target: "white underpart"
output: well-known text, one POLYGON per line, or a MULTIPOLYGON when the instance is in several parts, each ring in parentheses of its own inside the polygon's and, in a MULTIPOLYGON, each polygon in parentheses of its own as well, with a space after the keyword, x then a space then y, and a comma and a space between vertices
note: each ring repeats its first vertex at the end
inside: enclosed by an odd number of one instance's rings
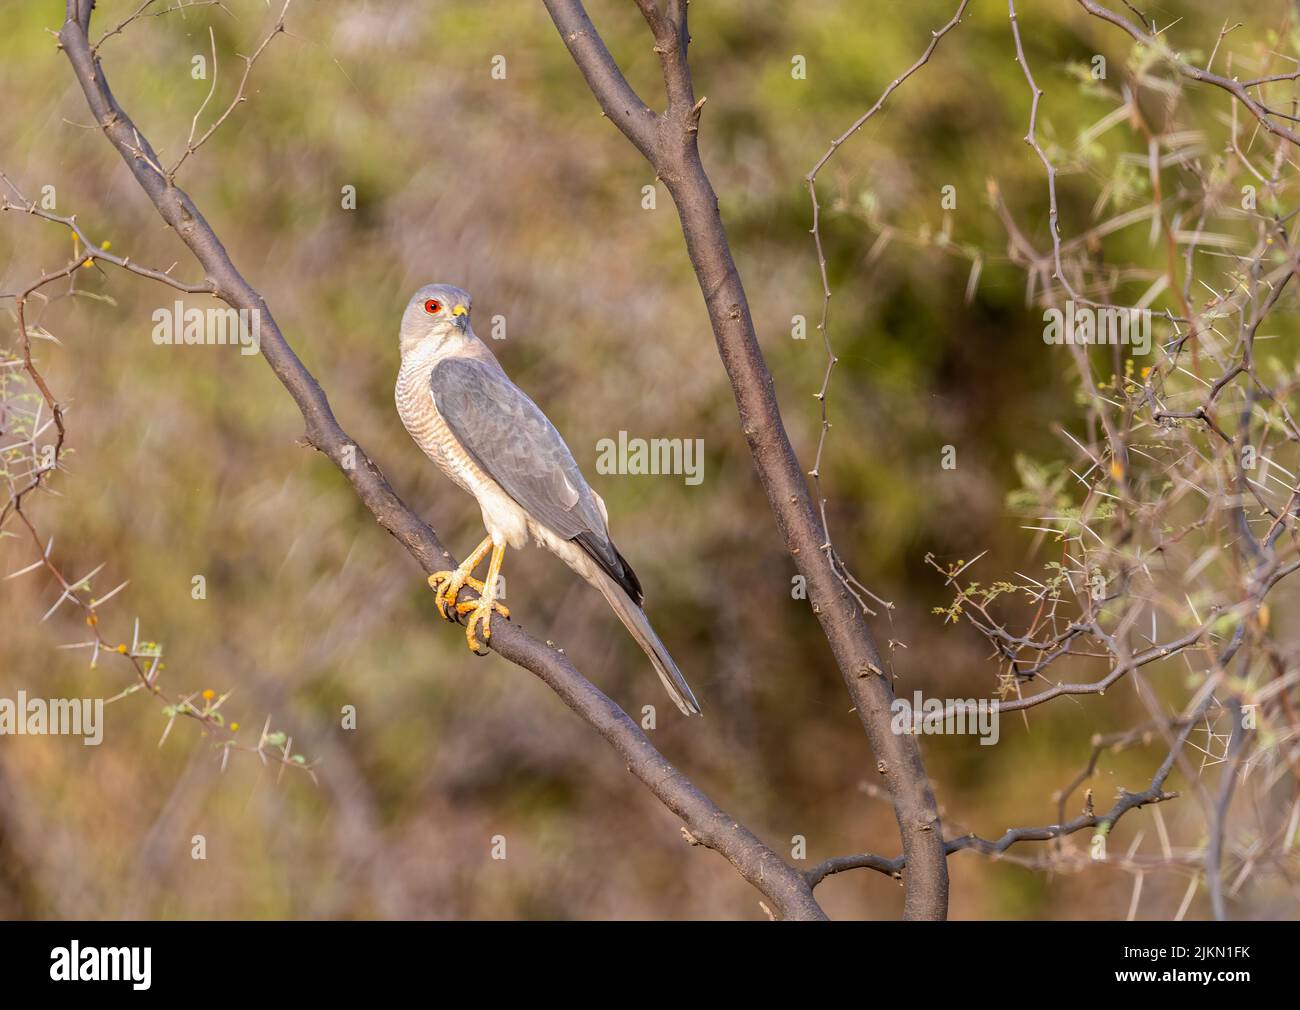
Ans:
MULTIPOLYGON (((477 465, 460 444, 438 411, 430 387, 430 372, 440 361, 449 356, 471 356, 500 369, 494 358, 474 353, 473 342, 467 340, 463 343, 448 341, 437 347, 432 342, 405 354, 395 388, 395 400, 399 415, 410 436, 444 474, 479 502, 485 527, 495 546, 521 549, 531 539, 560 558, 579 575, 590 582, 596 570, 588 555, 576 545, 538 523, 477 465)), ((602 515, 608 521, 604 503, 597 494, 596 499, 602 515)), ((570 487, 574 504, 579 500, 578 489, 570 487)))

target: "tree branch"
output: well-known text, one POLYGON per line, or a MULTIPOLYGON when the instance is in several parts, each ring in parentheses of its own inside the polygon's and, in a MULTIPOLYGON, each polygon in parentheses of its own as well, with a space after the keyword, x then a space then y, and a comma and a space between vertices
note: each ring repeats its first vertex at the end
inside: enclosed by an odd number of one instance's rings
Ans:
MULTIPOLYGON (((201 293, 214 294, 215 290, 211 283, 191 284, 176 279, 168 272, 147 267, 131 262, 130 257, 120 257, 91 242, 77 223, 75 215, 63 216, 44 210, 26 198, 0 170, 0 182, 4 182, 22 202, 18 204, 11 203, 6 196, 0 193, 0 212, 14 210, 65 226, 72 231, 85 250, 85 255, 80 257, 70 268, 74 271, 88 265, 94 260, 101 260, 138 275, 167 285, 185 293, 201 293)), ((15 293, 2 293, 0 297, 20 297, 15 293)))
MULTIPOLYGON (((1147 789, 1135 794, 1122 789, 1115 804, 1101 815, 1092 811, 1090 801, 1086 812, 1067 822, 1041 827, 1009 829, 998 839, 986 839, 973 834, 959 836, 944 842, 945 853, 949 854, 969 849, 988 855, 997 855, 1022 841, 1046 841, 1067 836, 1086 829, 1101 827, 1108 833, 1120 819, 1131 810, 1177 798, 1178 793, 1165 791, 1164 784, 1197 721, 1213 704, 1213 692, 1205 691, 1204 696, 1187 716, 1176 721, 1182 728, 1166 756, 1157 769, 1147 789)), ((804 876, 814 888, 828 876, 853 869, 866 868, 897 877, 907 864, 905 855, 890 859, 870 852, 831 858, 809 869, 804 876)))
MULTIPOLYGON (((668 110, 662 117, 628 115, 629 98, 636 99, 579 0, 544 0, 564 42, 604 112, 648 160, 675 200, 688 252, 704 299, 719 352, 731 383, 744 434, 782 537, 795 565, 807 581, 809 599, 826 635, 893 799, 908 870, 904 912, 906 918, 939 919, 946 917, 948 878, 938 812, 915 737, 892 733, 889 722, 893 693, 862 610, 837 575, 823 547, 827 538, 787 433, 718 208, 718 200, 698 153, 697 128, 701 103, 694 100, 686 52, 689 38, 684 4, 677 7, 671 26, 679 45, 671 48, 660 43, 662 30, 654 31, 668 94, 668 110)), ((646 17, 653 29, 665 19, 657 12, 646 17)))
POLYGON ((603 97, 601 103, 605 113, 645 156, 649 159, 657 141, 657 116, 636 93, 627 81, 603 42, 581 4, 566 4, 560 9, 548 2, 547 7, 556 26, 593 92, 603 97))

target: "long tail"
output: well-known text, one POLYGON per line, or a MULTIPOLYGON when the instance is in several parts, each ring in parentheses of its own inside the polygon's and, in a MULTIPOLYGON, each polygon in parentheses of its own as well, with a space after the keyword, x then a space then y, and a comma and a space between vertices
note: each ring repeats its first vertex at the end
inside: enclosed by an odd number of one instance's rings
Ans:
POLYGON ((687 682, 664 645, 655 632, 641 607, 630 598, 626 590, 603 571, 593 573, 592 579, 622 622, 649 658, 669 695, 681 711, 687 716, 701 714, 699 704, 687 682))

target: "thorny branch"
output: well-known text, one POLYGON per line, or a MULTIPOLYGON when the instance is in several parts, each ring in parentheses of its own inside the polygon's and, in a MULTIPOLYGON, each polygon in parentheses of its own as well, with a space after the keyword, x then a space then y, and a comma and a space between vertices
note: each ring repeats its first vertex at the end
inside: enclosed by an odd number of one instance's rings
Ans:
MULTIPOLYGON (((1187 717, 1176 722, 1183 728, 1145 790, 1134 794, 1123 789, 1110 809, 1098 815, 1093 809, 1090 794, 1085 812, 1070 820, 1048 826, 1008 829, 999 839, 986 839, 973 834, 962 835, 945 841, 944 846, 946 854, 970 850, 986 855, 999 855, 1019 842, 1056 840, 1091 828, 1104 837, 1128 811, 1177 798, 1178 794, 1165 791, 1163 787, 1197 720, 1212 704, 1213 696, 1208 692, 1187 717)), ((805 875, 811 886, 816 886, 828 876, 853 869, 868 868, 892 876, 899 874, 905 866, 905 858, 901 856, 892 859, 869 853, 829 859, 809 869, 805 875)))
POLYGON ((1298 79, 1296 74, 1272 75, 1243 82, 1216 74, 1207 68, 1197 67, 1169 48, 1162 39, 1119 14, 1091 0, 1078 0, 1079 4, 1089 13, 1122 29, 1138 42, 1167 58, 1180 74, 1192 80, 1210 84, 1229 93, 1251 113, 1265 130, 1300 147, 1300 136, 1287 127, 1273 121, 1278 118, 1295 121, 1295 116, 1275 110, 1251 96, 1249 89, 1271 83, 1298 79))
MULTIPOLYGON (((965 620, 987 639, 1000 668, 1001 712, 1024 710, 1064 696, 1102 693, 1127 675, 1133 677, 1171 751, 1145 795, 1152 803, 1196 724, 1215 702, 1229 721, 1226 756, 1209 755, 1223 767, 1218 798, 1210 802, 1192 767, 1183 768, 1206 814, 1210 841, 1203 851, 1183 858, 1202 863, 1215 917, 1227 917, 1222 878, 1228 807, 1249 766, 1246 755, 1260 734, 1244 731, 1245 711, 1254 710, 1275 729, 1293 734, 1298 721, 1287 695, 1295 681, 1269 631, 1268 592, 1299 567, 1296 475, 1282 464, 1284 450, 1293 457, 1300 435, 1285 401, 1300 384, 1286 369, 1271 386, 1259 368, 1254 348, 1264 319, 1278 305, 1299 263, 1286 228, 1297 211, 1266 213, 1247 199, 1234 209, 1237 171, 1250 172, 1276 205, 1285 189, 1286 131, 1276 131, 1271 170, 1256 170, 1242 149, 1233 117, 1227 165, 1214 174, 1200 163, 1200 137, 1179 120, 1178 91, 1140 69, 1123 85, 1120 106, 1086 135, 1088 141, 1126 121, 1144 148, 1153 203, 1102 222, 1071 239, 1062 238, 1057 166, 1037 138, 1043 94, 1025 56, 1014 0, 1008 2, 1014 53, 1031 91, 1028 142, 1047 173, 1049 252, 1040 252, 1009 210, 996 183, 990 182, 990 199, 1007 232, 1009 257, 1028 273, 1027 302, 1051 310, 1065 302, 1115 309, 1118 287, 1130 278, 1150 284, 1137 304, 1144 309, 1166 291, 1172 305, 1156 318, 1171 331, 1152 365, 1135 374, 1116 343, 1099 379, 1093 374, 1099 362, 1083 341, 1068 340, 1087 398, 1090 433, 1083 440, 1064 430, 1078 461, 1056 479, 1040 474, 1022 509, 1038 523, 1027 527, 1064 545, 1045 578, 963 584, 958 577, 974 562, 937 567, 957 593, 951 606, 938 609, 950 621, 965 620), (1170 720, 1142 685, 1138 669, 1175 656, 1200 686, 1192 713, 1170 720), (1165 250, 1163 271, 1126 272, 1096 255, 1104 235, 1144 222, 1165 250), (1087 663, 1099 660, 1108 663, 1106 675, 1086 683, 1054 681, 1047 672, 1059 662, 1087 663), (1230 263, 1222 290, 1204 280, 1195 255, 1212 243, 1230 263), (1205 230, 1212 215, 1243 223, 1253 230, 1253 247, 1236 256, 1237 240, 1205 230), (1137 99, 1143 86, 1169 95, 1164 127, 1155 127, 1137 99), (1014 634, 994 609, 1020 600, 1029 613, 1029 629, 1014 634), (1197 282, 1211 295, 1202 307, 1192 303, 1197 282), (1173 636, 1159 635, 1160 618, 1180 628, 1173 636), (1051 685, 1022 698, 1021 690, 1038 680, 1051 685), (1163 178, 1167 170, 1180 176, 1176 191, 1163 178), (1236 335, 1223 332, 1224 321, 1236 321, 1236 335), (1179 220, 1191 217, 1196 228, 1180 229, 1179 220), (1082 489, 1082 504, 1067 491, 1082 489)), ((1045 829, 1009 831, 997 844, 1059 836, 1089 826, 1086 816, 1045 829)), ((1283 733, 1264 792, 1285 774, 1300 782, 1283 733)), ((1258 834, 1281 840, 1295 834, 1260 823, 1258 834)), ((893 868, 895 861, 863 856, 857 865, 893 868)), ((1265 75, 1250 84, 1297 79, 1295 75, 1265 75)), ((1182 77, 1214 81, 1178 63, 1182 77)), ((1256 863, 1243 859, 1238 887, 1256 863)), ((944 717, 961 717, 963 705, 952 705, 944 717)), ((1069 156, 1081 162, 1082 136, 1069 156)))
POLYGON ((823 549, 832 568, 841 582, 867 614, 876 616, 863 598, 864 593, 889 610, 893 609, 893 603, 881 600, 854 576, 834 547, 827 512, 827 501, 822 492, 821 470, 827 438, 830 428, 827 397, 834 368, 837 362, 829 332, 829 311, 832 294, 821 230, 821 210, 816 185, 818 175, 843 145, 883 108, 890 96, 914 74, 927 64, 942 38, 960 23, 971 0, 962 0, 953 16, 945 25, 931 33, 931 39, 922 54, 910 67, 887 86, 874 104, 835 139, 805 177, 811 204, 812 223, 811 227, 823 295, 818 326, 826 354, 826 365, 821 386, 815 395, 820 405, 820 430, 811 475, 818 504, 822 526, 826 533, 823 549))
MULTIPOLYGON (((50 301, 41 289, 62 279, 70 282, 69 294, 76 294, 75 275, 99 259, 190 293, 210 290, 207 285, 188 285, 163 272, 135 264, 90 242, 72 217, 63 217, 43 210, 27 200, 13 182, 0 171, 0 180, 21 203, 11 204, 7 194, 0 194, 0 210, 15 210, 66 226, 74 235, 78 248, 71 262, 54 273, 43 272, 39 278, 14 292, 0 293, 0 298, 13 300, 21 358, 0 361, 0 368, 19 364, 38 393, 35 410, 25 419, 16 416, 0 432, 17 437, 15 441, 0 445, 0 458, 9 486, 9 497, 0 513, 0 535, 11 516, 19 520, 37 550, 39 560, 4 577, 10 580, 40 569, 46 571, 55 582, 60 594, 40 620, 49 619, 65 602, 79 609, 92 638, 63 648, 91 648, 91 667, 95 666, 101 653, 122 655, 131 667, 135 683, 109 700, 110 704, 143 689, 164 706, 168 720, 159 744, 165 741, 178 717, 201 723, 205 732, 218 738, 224 767, 232 750, 255 753, 266 763, 268 755, 282 765, 304 769, 315 778, 311 765, 300 755, 292 755, 292 738, 271 731, 269 718, 255 745, 240 744, 233 734, 238 724, 228 726, 220 710, 229 696, 206 690, 175 697, 163 691, 160 681, 163 666, 161 646, 141 639, 137 618, 129 647, 124 641, 114 646, 101 627, 99 609, 127 586, 125 582, 101 595, 91 596, 91 580, 104 569, 103 563, 82 577, 69 579, 53 558, 53 538, 43 538, 23 503, 61 467, 67 433, 63 408, 33 360, 27 305, 32 297, 50 301), (52 422, 56 429, 56 440, 41 447, 40 441, 52 422), (10 466, 27 465, 26 473, 10 473, 10 466), (41 408, 49 411, 51 422, 43 421, 41 408)), ((17 416, 20 394, 10 394, 13 382, 7 371, 0 374, 1 405, 17 416)))

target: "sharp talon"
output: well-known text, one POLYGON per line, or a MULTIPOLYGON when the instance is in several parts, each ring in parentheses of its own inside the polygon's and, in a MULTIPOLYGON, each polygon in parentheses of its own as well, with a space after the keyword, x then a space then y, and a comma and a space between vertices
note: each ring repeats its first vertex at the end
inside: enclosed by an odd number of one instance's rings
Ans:
MULTIPOLYGON (((481 646, 474 633, 474 624, 478 615, 471 617, 470 623, 467 627, 466 634, 468 646, 471 652, 477 655, 482 656, 487 654, 487 650, 481 646)), ((489 637, 485 634, 484 638, 489 637)))
POLYGON ((439 571, 429 576, 427 580, 428 584, 435 592, 435 603, 440 614, 443 618, 449 620, 454 619, 448 614, 447 607, 446 592, 455 582, 456 573, 451 571, 439 571))
POLYGON ((481 598, 476 601, 457 605, 457 613, 469 613, 469 619, 466 625, 466 637, 470 650, 479 655, 487 655, 487 646, 491 638, 491 618, 494 610, 499 612, 503 610, 502 606, 489 599, 481 598), (476 631, 481 632, 482 642, 481 647, 476 631))

